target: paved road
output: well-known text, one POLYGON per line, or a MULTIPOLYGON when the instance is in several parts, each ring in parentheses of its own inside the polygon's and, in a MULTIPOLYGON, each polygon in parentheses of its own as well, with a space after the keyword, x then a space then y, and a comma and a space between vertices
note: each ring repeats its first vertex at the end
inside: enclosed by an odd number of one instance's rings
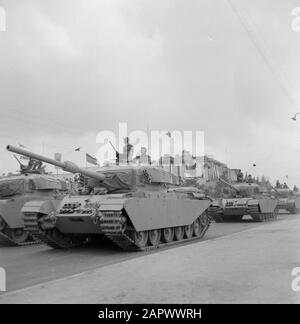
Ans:
MULTIPOLYGON (((124 252, 111 244, 106 243, 101 246, 90 246, 78 249, 70 250, 55 250, 43 245, 39 245, 23 247, 0 247, 0 266, 5 268, 7 275, 7 291, 11 291, 75 274, 127 260, 143 256, 145 252, 124 252)), ((204 240, 209 240, 259 226, 264 226, 268 223, 254 223, 250 221, 245 221, 238 223, 231 223, 217 224, 213 223, 206 235, 204 240)), ((279 221, 292 216, 286 215, 279 215, 279 221)), ((157 250, 149 253, 155 253, 162 250, 157 250)), ((175 249, 175 246, 170 249, 175 249)))

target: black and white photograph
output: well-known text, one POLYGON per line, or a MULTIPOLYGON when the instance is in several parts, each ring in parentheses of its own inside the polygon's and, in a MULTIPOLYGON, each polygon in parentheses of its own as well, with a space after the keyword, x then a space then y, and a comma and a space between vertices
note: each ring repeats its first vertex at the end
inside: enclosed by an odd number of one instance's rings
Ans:
POLYGON ((117 320, 123 322, 153 319, 207 319, 218 314, 211 307, 223 304, 300 304, 300 0, 0 0, 0 303, 12 317, 19 315, 7 304, 91 304, 96 306, 88 315, 96 320, 117 320))

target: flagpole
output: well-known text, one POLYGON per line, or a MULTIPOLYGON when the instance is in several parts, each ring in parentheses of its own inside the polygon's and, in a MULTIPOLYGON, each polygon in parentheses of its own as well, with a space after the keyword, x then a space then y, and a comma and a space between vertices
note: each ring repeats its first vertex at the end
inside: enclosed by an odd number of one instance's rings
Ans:
POLYGON ((147 145, 148 153, 151 157, 150 147, 150 143, 149 132, 149 123, 147 123, 147 145))

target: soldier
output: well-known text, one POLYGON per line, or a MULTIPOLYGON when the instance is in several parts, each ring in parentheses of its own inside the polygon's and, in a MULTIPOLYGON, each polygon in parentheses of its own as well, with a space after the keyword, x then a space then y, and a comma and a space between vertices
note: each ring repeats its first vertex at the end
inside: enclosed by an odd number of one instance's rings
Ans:
POLYGON ((123 159, 128 163, 130 161, 132 161, 133 151, 133 146, 129 141, 129 137, 125 137, 124 139, 123 154, 123 159))
POLYGON ((31 158, 30 159, 27 166, 27 170, 25 170, 29 172, 32 171, 34 168, 35 164, 35 160, 31 158))
POLYGON ((278 179, 276 182, 276 188, 279 189, 281 188, 281 185, 278 179))
POLYGON ((293 190, 294 192, 298 192, 299 190, 297 186, 295 184, 293 190))
POLYGON ((247 178, 247 182, 249 183, 253 183, 254 182, 252 177, 250 173, 247 178))
POLYGON ((140 164, 147 165, 151 165, 151 157, 147 154, 147 150, 146 147, 141 147, 141 153, 140 155, 135 157, 135 161, 136 161, 140 164))
POLYGON ((42 161, 36 161, 36 163, 34 167, 34 171, 37 173, 41 174, 45 174, 46 172, 45 170, 46 166, 43 166, 43 165, 42 161))
POLYGON ((287 186, 286 182, 284 182, 283 187, 285 189, 289 189, 288 184, 287 186))
POLYGON ((238 182, 242 182, 244 177, 243 173, 242 173, 241 169, 238 169, 237 172, 237 180, 238 182))

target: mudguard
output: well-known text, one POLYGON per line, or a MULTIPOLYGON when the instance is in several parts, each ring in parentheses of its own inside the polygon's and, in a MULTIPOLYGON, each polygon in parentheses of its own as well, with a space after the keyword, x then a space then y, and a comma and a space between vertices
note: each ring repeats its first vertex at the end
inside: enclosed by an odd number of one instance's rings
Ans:
POLYGON ((20 199, 16 199, 12 198, 14 199, 1 200, 0 203, 0 214, 1 216, 11 229, 12 228, 19 228, 24 227, 24 224, 21 213, 20 211, 26 200, 22 198, 20 199))
POLYGON ((210 200, 169 199, 155 198, 141 198, 133 197, 135 198, 108 200, 101 204, 100 211, 119 211, 123 209, 125 210, 136 231, 140 231, 179 226, 189 225, 207 209, 211 204, 210 200))
POLYGON ((277 200, 275 199, 267 198, 265 199, 260 199, 258 200, 259 202, 260 211, 263 213, 273 213, 277 206, 277 200))

